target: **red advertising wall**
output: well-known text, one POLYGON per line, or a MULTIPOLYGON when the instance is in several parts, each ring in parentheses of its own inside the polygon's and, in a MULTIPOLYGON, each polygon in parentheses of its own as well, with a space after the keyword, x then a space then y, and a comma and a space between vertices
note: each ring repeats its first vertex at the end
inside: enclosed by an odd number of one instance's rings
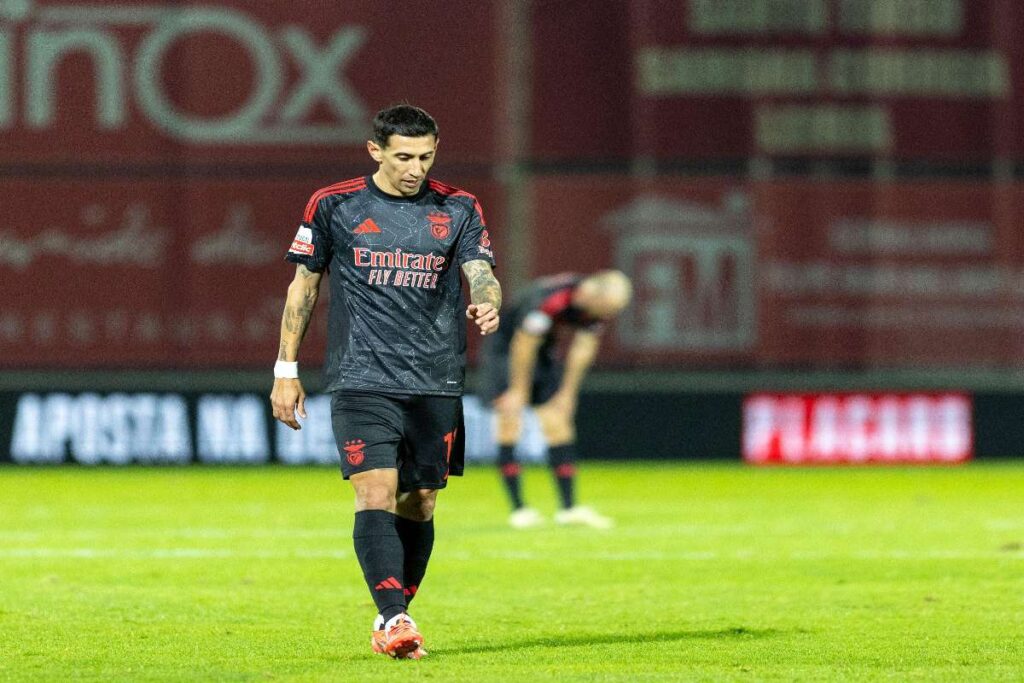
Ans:
POLYGON ((766 367, 805 366, 879 367, 890 366, 1019 366, 1024 358, 1024 236, 1019 228, 1024 210, 1024 186, 958 182, 836 183, 797 181, 746 183, 715 179, 639 181, 624 177, 605 177, 601 180, 549 178, 536 182, 533 193, 538 246, 533 257, 534 272, 587 271, 615 265, 631 275, 636 288, 635 304, 615 323, 604 359, 627 366, 736 363, 766 367))
MULTIPOLYGON (((882 366, 1019 365, 1024 352, 1024 237, 1018 228, 1024 207, 1024 186, 975 183, 819 183, 799 181, 743 184, 726 179, 638 181, 623 177, 546 179, 533 183, 533 272, 588 271, 615 265, 631 275, 636 287, 636 303, 612 326, 603 360, 614 365, 640 366, 728 364, 882 366)), ((257 365, 265 359, 278 327, 282 298, 293 269, 281 260, 309 194, 334 178, 161 180, 106 178, 87 184, 70 179, 5 180, 6 228, 0 232, 0 267, 6 295, 0 306, 0 350, 7 364, 36 366, 187 365, 257 365)), ((500 265, 504 252, 503 195, 497 183, 440 175, 479 194, 490 223, 500 265)), ((307 348, 321 348, 323 319, 317 318, 307 348)))
POLYGON ((891 363, 912 366, 1020 365, 1024 349, 1024 240, 1020 231, 1023 186, 957 182, 847 183, 780 182, 757 185, 755 203, 759 217, 758 245, 760 360, 769 363, 799 363, 883 366, 891 363))
POLYGON ((635 302, 613 325, 601 355, 608 362, 640 366, 691 363, 744 362, 756 357, 755 244, 749 187, 724 179, 639 181, 624 177, 546 178, 533 184, 535 239, 533 270, 537 274, 567 271, 585 272, 616 266, 631 276, 635 289, 635 302))
POLYGON ((1024 102, 1024 47, 1017 38, 1024 30, 1024 12, 1014 0, 940 0, 930 3, 809 1, 788 3, 699 0, 635 0, 599 3, 570 0, 556 3, 533 3, 535 58, 533 152, 542 159, 605 161, 640 156, 657 159, 743 159, 753 156, 874 156, 933 161, 986 161, 996 156, 1021 158, 1024 140, 1018 133, 1024 102))
POLYGON ((430 110, 441 122, 446 157, 451 161, 484 163, 493 155, 493 123, 497 107, 492 88, 498 77, 495 2, 435 2, 427 14, 376 0, 348 0, 342 5, 314 0, 210 0, 203 2, 100 0, 84 3, 67 0, 36 0, 6 4, 0 15, 0 164, 176 164, 208 162, 338 163, 364 160, 368 125, 377 109, 398 101, 410 101, 430 110))
MULTIPOLYGON (((0 6, 0 367, 263 366, 274 351, 281 303, 292 269, 281 261, 308 196, 318 187, 372 170, 364 145, 373 112, 394 101, 411 101, 435 113, 442 128, 436 176, 480 195, 500 267, 505 257, 505 154, 541 167, 530 182, 528 234, 532 275, 617 266, 632 275, 637 301, 612 327, 601 362, 619 366, 1020 366, 1024 357, 1024 185, 972 182, 839 182, 546 174, 564 161, 566 172, 686 160, 746 160, 754 156, 871 157, 954 163, 1024 158, 1019 112, 1024 111, 1024 9, 1012 0, 933 0, 927 12, 892 13, 888 8, 916 3, 849 2, 747 3, 706 0, 570 0, 529 3, 529 142, 517 149, 501 124, 510 106, 508 2, 434 2, 426 14, 393 2, 255 1, 22 0, 0 6)), ((316 318, 306 349, 323 346, 323 317, 316 318)))
MULTIPOLYGON (((427 14, 378 0, 265 2, 261 0, 150 1, 128 0, 32 0, 0 4, 0 185, 0 365, 10 367, 140 367, 264 366, 273 357, 285 289, 294 269, 282 260, 310 194, 319 187, 374 169, 365 149, 375 111, 402 100, 423 106, 439 120, 442 142, 435 176, 478 194, 489 217, 501 214, 500 195, 487 170, 497 154, 498 2, 437 2, 427 14)), ((316 316, 302 355, 316 364, 322 356, 325 316, 316 316)), ((497 246, 504 237, 491 230, 497 246)))
MULTIPOLYGON (((311 193, 331 180, 306 178, 283 180, 141 180, 105 179, 86 184, 76 180, 5 180, 6 229, 0 230, 0 272, 5 293, 0 305, 0 353, 3 365, 27 367, 213 367, 265 366, 274 357, 285 292, 295 268, 283 260, 311 193)), ((322 361, 326 315, 316 315, 303 347, 303 358, 317 366, 322 361)), ((495 184, 441 176, 478 194, 486 213, 503 211, 495 184)), ((501 248, 502 236, 492 233, 497 250, 501 248)), ((321 288, 325 304, 328 288, 321 288)))

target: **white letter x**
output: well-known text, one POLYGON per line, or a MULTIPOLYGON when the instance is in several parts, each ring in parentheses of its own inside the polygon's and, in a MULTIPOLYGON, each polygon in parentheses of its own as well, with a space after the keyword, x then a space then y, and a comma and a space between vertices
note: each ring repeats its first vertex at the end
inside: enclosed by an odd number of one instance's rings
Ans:
POLYGON ((323 51, 318 50, 311 36, 302 27, 290 26, 282 30, 281 37, 302 71, 304 78, 284 105, 281 116, 284 121, 295 122, 308 114, 318 96, 323 96, 336 114, 343 120, 362 120, 366 118, 366 108, 344 79, 338 77, 338 72, 347 60, 364 41, 364 30, 360 27, 344 27, 337 32, 323 51))

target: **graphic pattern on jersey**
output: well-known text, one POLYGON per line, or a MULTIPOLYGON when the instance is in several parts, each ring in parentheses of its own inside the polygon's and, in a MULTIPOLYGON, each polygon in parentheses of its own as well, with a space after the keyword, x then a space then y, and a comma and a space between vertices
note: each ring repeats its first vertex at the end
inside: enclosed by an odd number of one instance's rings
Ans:
POLYGON ((428 181, 416 197, 398 197, 385 194, 367 177, 345 181, 316 191, 307 206, 303 225, 312 232, 311 249, 290 250, 285 258, 314 272, 328 272, 330 295, 325 392, 343 389, 415 394, 461 395, 465 368, 466 324, 459 266, 473 259, 495 264, 481 208, 474 195, 436 181, 428 181))

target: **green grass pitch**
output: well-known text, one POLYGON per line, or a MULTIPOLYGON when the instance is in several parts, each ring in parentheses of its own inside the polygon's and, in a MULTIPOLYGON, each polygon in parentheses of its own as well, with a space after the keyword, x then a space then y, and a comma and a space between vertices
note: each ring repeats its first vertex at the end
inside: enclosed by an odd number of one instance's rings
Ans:
MULTIPOLYGON (((1024 463, 942 468, 756 469, 733 465, 583 465, 580 483, 583 499, 619 521, 611 532, 572 529, 510 530, 496 472, 475 467, 440 495, 434 561, 411 610, 423 630, 430 656, 422 661, 395 661, 370 653, 369 628, 375 613, 351 550, 351 491, 333 469, 0 469, 0 681, 345 681, 430 680, 443 681, 880 680, 1022 680, 1024 668, 1024 463)), ((554 509, 553 488, 545 469, 530 469, 525 482, 529 500, 547 513, 554 509)))

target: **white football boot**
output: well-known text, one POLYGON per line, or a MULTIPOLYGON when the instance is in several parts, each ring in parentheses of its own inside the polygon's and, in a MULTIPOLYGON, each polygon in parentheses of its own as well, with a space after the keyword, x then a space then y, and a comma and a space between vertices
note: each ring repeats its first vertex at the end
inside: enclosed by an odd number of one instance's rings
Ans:
POLYGON ((538 511, 532 508, 522 507, 512 512, 509 518, 509 523, 513 528, 520 529, 525 529, 544 525, 544 518, 538 511))
POLYGON ((586 526, 599 529, 606 529, 611 528, 614 524, 612 519, 598 513, 590 507, 577 505, 571 508, 561 510, 556 513, 554 519, 556 524, 563 525, 586 526))

